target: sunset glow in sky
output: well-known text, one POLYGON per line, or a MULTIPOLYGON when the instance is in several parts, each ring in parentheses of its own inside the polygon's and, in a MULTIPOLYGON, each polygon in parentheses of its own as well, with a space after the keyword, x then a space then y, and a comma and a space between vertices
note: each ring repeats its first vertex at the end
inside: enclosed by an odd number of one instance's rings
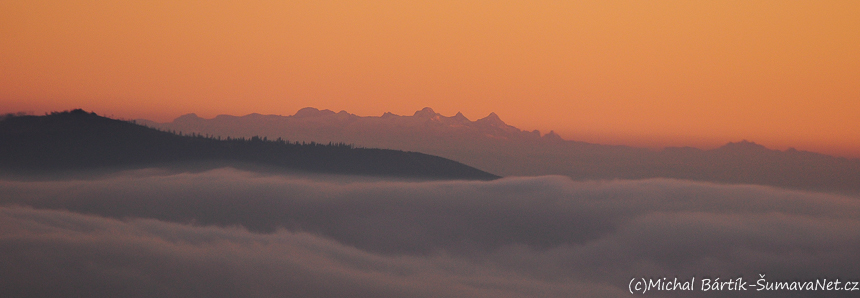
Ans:
POLYGON ((653 147, 672 146, 712 147, 745 138, 776 149, 794 148, 860 158, 860 1, 300 1, 9 1, 0 2, 0 113, 24 111, 34 113, 81 108, 105 115, 128 119, 145 118, 164 122, 191 111, 206 119, 219 114, 243 115, 251 113, 291 115, 304 106, 345 111, 364 116, 378 116, 387 111, 407 116, 426 106, 448 117, 460 112, 473 121, 495 111, 506 123, 527 130, 555 131, 568 140, 653 147))

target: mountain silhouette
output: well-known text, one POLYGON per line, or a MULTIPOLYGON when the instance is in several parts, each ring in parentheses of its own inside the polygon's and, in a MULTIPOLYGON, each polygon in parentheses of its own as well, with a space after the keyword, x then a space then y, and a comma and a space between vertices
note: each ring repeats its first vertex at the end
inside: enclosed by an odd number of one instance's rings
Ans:
POLYGON ((494 179, 499 177, 451 160, 422 153, 380 149, 358 148, 342 143, 291 143, 281 139, 270 140, 266 137, 234 138, 225 138, 203 135, 186 130, 189 135, 180 135, 143 126, 134 123, 106 118, 79 109, 42 116, 31 116, 9 115, 0 120, 0 169, 14 173, 47 172, 61 170, 74 170, 116 168, 136 168, 192 162, 238 162, 307 172, 440 179, 494 179))
POLYGON ((748 141, 733 143, 711 150, 672 147, 659 151, 626 146, 604 145, 565 140, 552 131, 543 135, 538 131, 524 131, 507 124, 495 113, 474 121, 469 120, 460 113, 451 117, 442 116, 429 108, 423 108, 410 117, 387 113, 377 117, 363 117, 344 112, 305 108, 292 116, 250 114, 245 116, 220 115, 212 119, 204 119, 192 114, 183 116, 169 123, 158 123, 146 120, 138 120, 142 124, 163 129, 189 131, 213 135, 244 137, 256 135, 294 140, 322 142, 344 142, 362 146, 422 152, 456 160, 501 175, 564 175, 580 180, 603 179, 637 179, 658 177, 727 183, 755 184, 807 190, 860 194, 860 159, 850 159, 791 149, 784 151, 772 150, 748 141))

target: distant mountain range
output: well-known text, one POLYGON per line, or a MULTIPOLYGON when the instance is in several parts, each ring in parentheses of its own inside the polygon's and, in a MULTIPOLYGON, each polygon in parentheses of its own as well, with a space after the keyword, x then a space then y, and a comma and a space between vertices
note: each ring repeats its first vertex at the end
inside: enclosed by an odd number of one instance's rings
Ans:
POLYGON ((68 171, 102 169, 123 169, 159 166, 172 166, 218 162, 250 164, 303 172, 441 179, 494 179, 499 177, 451 160, 416 152, 406 152, 398 150, 359 148, 340 143, 325 144, 315 143, 293 143, 282 140, 269 140, 265 137, 235 138, 220 138, 185 131, 183 136, 128 122, 103 117, 80 110, 75 110, 42 116, 7 115, 0 122, 0 170, 10 174, 49 173, 60 171, 68 171))
POLYGON ((313 108, 305 108, 290 116, 252 114, 244 116, 220 115, 212 119, 204 119, 192 114, 184 115, 169 123, 158 123, 146 120, 136 120, 141 124, 163 130, 220 136, 249 137, 256 135, 297 141, 325 143, 331 142, 353 144, 360 147, 386 148, 422 152, 456 160, 498 175, 539 175, 556 174, 569 176, 575 179, 635 179, 661 177, 727 183, 757 184, 808 190, 860 194, 860 159, 850 159, 791 149, 784 151, 772 150, 748 141, 729 143, 712 151, 686 147, 673 147, 658 151, 626 146, 603 145, 564 140, 552 131, 543 135, 538 131, 524 131, 506 124, 495 114, 473 121, 460 114, 450 117, 443 116, 426 107, 408 117, 387 113, 377 117, 362 117, 342 111, 320 110, 313 108))

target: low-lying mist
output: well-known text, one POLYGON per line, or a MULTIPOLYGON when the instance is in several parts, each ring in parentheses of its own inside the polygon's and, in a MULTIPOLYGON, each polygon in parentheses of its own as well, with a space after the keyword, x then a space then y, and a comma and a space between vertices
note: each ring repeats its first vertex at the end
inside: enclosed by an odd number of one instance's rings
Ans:
MULTIPOLYGON (((770 281, 830 279, 859 280, 860 248, 860 202, 859 198, 756 186, 724 185, 662 179, 579 182, 560 176, 506 178, 494 181, 392 181, 349 177, 258 174, 229 168, 195 173, 179 173, 154 170, 134 171, 101 179, 37 181, 0 180, 0 257, 0 292, 14 296, 267 297, 600 297, 629 296, 628 287, 631 278, 697 278, 696 292, 647 292, 648 296, 738 296, 736 291, 698 292, 701 278, 743 278, 753 285, 762 273, 770 281)), ((843 293, 812 291, 751 291, 743 293, 750 296, 830 296, 843 293)))

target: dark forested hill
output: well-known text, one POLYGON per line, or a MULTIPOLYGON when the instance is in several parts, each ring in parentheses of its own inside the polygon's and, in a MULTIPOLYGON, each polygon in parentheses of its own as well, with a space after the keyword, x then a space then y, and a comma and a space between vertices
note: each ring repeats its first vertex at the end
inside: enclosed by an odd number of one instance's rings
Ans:
POLYGON ((303 144, 260 138, 223 139, 197 135, 180 135, 170 132, 161 131, 125 121, 106 118, 79 109, 42 116, 19 116, 9 115, 0 120, 0 169, 20 173, 109 168, 136 168, 162 164, 204 161, 223 161, 248 163, 309 172, 440 179, 493 179, 499 177, 448 159, 420 153, 394 150, 359 148, 343 144, 303 144))

